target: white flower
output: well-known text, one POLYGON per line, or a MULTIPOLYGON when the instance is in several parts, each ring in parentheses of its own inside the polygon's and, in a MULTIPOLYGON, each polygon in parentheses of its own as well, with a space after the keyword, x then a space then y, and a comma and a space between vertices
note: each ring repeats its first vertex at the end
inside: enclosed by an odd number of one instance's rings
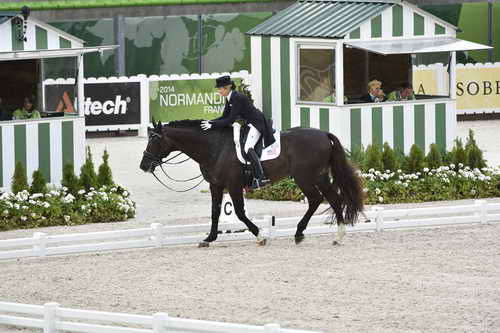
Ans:
POLYGON ((67 192, 68 190, 68 188, 63 186, 62 189, 63 192, 67 192))
POLYGON ((66 215, 64 215, 64 218, 65 222, 69 222, 70 220, 70 216, 66 215))
POLYGON ((27 219, 27 217, 26 216, 22 216, 19 218, 23 221, 26 221, 27 219))
POLYGON ((455 167, 455 164, 452 163, 448 166, 452 169, 456 168, 455 167))
POLYGON ((96 190, 92 187, 90 187, 90 191, 93 191, 96 190))
POLYGON ((383 202, 384 200, 382 196, 379 196, 378 199, 379 202, 383 202))
POLYGON ((128 191, 125 190, 123 193, 124 198, 125 197, 128 197, 129 194, 128 191))
POLYGON ((86 191, 83 189, 82 189, 78 191, 78 194, 81 195, 85 194, 86 191))
POLYGON ((470 195, 475 195, 476 194, 476 190, 474 189, 472 189, 470 193, 472 194, 470 195))
POLYGON ((36 213, 31 213, 31 215, 30 213, 31 217, 35 218, 36 217, 36 213))
POLYGON ((49 208, 50 206, 51 205, 47 202, 44 202, 43 205, 45 208, 49 208))
POLYGON ((6 208, 3 212, 3 215, 7 216, 9 213, 9 212, 6 208))
POLYGON ((463 168, 464 164, 463 166, 463 163, 458 163, 459 168, 463 168))
POLYGON ((429 172, 429 168, 426 167, 424 168, 423 169, 424 172, 429 172))
POLYGON ((382 191, 378 188, 376 188, 375 191, 376 195, 379 195, 381 192, 382 191))
POLYGON ((17 210, 20 208, 19 204, 16 203, 12 206, 17 210))

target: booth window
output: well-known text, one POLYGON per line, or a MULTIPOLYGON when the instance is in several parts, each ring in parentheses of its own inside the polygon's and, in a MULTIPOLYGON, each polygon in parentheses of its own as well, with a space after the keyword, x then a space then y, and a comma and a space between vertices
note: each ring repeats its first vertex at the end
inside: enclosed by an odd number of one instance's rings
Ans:
POLYGON ((335 91, 334 87, 335 79, 335 51, 334 46, 304 45, 299 45, 298 51, 299 65, 299 81, 298 79, 299 100, 305 102, 312 102, 335 103, 335 91))
POLYGON ((449 98, 449 78, 447 71, 449 64, 450 52, 415 54, 390 54, 384 55, 353 47, 344 46, 344 93, 348 98, 348 103, 367 103, 360 98, 368 92, 367 83, 375 79, 382 83, 381 87, 386 97, 392 92, 398 91, 405 82, 413 85, 413 91, 416 100, 440 98, 449 98), (418 67, 422 65, 428 66, 426 68, 418 67))

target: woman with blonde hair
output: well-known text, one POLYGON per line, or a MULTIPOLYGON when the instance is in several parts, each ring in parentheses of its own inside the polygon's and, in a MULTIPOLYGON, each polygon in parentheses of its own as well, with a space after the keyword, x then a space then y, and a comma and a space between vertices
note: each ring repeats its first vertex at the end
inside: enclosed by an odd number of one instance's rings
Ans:
POLYGON ((368 89, 368 93, 362 96, 361 99, 363 102, 370 103, 384 102, 386 99, 385 95, 382 89, 381 88, 382 82, 377 80, 373 80, 369 82, 368 83, 367 87, 368 89))

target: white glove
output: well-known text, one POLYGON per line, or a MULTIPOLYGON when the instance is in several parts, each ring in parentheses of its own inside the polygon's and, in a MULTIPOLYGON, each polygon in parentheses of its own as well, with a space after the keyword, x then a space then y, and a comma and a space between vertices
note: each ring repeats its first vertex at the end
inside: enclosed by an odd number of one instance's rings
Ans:
POLYGON ((212 125, 209 120, 205 120, 201 122, 201 127, 204 131, 209 130, 212 126, 212 125))

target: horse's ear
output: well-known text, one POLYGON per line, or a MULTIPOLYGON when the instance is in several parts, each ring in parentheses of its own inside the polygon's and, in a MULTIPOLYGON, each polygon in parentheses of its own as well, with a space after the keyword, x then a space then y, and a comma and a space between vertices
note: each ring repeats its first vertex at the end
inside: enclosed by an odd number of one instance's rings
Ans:
POLYGON ((158 130, 159 131, 163 130, 162 129, 162 125, 161 120, 158 120, 158 122, 156 126, 156 127, 158 130))

